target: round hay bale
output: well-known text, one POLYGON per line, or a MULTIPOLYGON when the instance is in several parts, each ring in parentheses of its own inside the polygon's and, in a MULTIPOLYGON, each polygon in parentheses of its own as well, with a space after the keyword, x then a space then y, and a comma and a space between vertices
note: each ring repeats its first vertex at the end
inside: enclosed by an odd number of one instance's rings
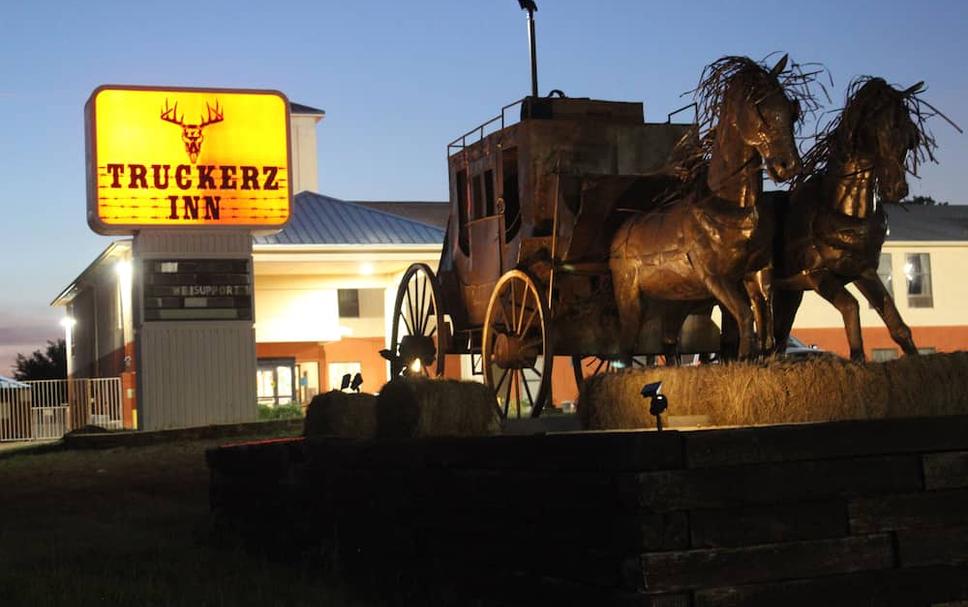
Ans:
POLYGON ((482 383, 451 380, 400 377, 386 384, 381 391, 376 403, 377 436, 383 438, 408 438, 438 436, 473 436, 500 434, 500 420, 493 391, 482 383))
POLYGON ((345 393, 335 390, 315 396, 308 406, 304 424, 304 436, 336 436, 346 438, 373 438, 376 433, 376 396, 362 393, 345 393))

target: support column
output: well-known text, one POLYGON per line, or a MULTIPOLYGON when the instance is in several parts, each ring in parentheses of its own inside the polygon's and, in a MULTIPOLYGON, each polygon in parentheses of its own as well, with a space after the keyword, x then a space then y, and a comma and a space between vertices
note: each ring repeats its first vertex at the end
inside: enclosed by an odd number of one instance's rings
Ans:
POLYGON ((253 421, 257 418, 256 365, 253 298, 252 237, 248 231, 205 231, 188 233, 169 230, 143 230, 135 235, 133 245, 134 295, 134 322, 137 374, 138 427, 141 431, 253 421))

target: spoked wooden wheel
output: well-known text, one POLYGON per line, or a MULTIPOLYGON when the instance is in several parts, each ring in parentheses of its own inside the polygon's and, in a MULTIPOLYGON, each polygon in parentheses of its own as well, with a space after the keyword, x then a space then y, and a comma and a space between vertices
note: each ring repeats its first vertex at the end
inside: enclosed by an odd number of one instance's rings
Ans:
POLYGON ((499 411, 504 419, 511 415, 537 417, 550 397, 553 351, 550 328, 550 313, 546 303, 533 278, 526 271, 512 270, 502 276, 496 285, 487 308, 482 338, 482 353, 485 382, 497 394, 499 411))
POLYGON ((654 357, 638 356, 632 357, 630 366, 627 360, 624 361, 620 358, 603 358, 596 356, 572 356, 572 367, 579 392, 588 377, 605 373, 617 372, 629 368, 640 368, 654 365, 654 357))
POLYGON ((391 338, 391 378, 403 374, 419 374, 431 377, 439 377, 444 373, 447 334, 447 328, 444 322, 438 283, 435 275, 427 264, 418 263, 410 266, 405 273, 398 288, 394 309, 391 338))

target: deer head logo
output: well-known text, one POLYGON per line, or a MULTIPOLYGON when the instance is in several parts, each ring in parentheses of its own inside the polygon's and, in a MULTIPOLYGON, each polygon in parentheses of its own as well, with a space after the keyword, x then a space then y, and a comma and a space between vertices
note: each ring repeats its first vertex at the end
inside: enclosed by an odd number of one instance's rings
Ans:
POLYGON ((167 98, 160 116, 162 120, 182 127, 182 138, 192 165, 196 162, 204 138, 202 132, 203 128, 209 125, 223 121, 223 113, 216 99, 214 109, 206 102, 207 115, 202 117, 198 124, 185 124, 183 115, 178 115, 177 102, 173 106, 169 106, 167 98))

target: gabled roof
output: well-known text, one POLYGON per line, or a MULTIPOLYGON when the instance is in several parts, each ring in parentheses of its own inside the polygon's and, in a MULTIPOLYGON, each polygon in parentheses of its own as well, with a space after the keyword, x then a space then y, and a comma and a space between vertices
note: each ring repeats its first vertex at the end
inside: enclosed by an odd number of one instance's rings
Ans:
POLYGON ((888 216, 889 234, 887 238, 890 241, 968 241, 968 206, 964 205, 927 206, 923 205, 903 205, 891 204, 884 206, 888 216))
POLYGON ((325 115, 325 111, 320 109, 290 101, 289 104, 290 109, 290 113, 295 114, 304 114, 325 115))
POLYGON ((373 245, 442 244, 445 232, 438 228, 389 213, 307 191, 296 194, 293 203, 292 216, 288 225, 279 233, 268 236, 256 236, 253 242, 257 245, 373 245))
POLYGON ((450 212, 450 204, 446 201, 359 201, 355 200, 350 202, 359 205, 386 212, 443 229, 446 228, 450 212))

